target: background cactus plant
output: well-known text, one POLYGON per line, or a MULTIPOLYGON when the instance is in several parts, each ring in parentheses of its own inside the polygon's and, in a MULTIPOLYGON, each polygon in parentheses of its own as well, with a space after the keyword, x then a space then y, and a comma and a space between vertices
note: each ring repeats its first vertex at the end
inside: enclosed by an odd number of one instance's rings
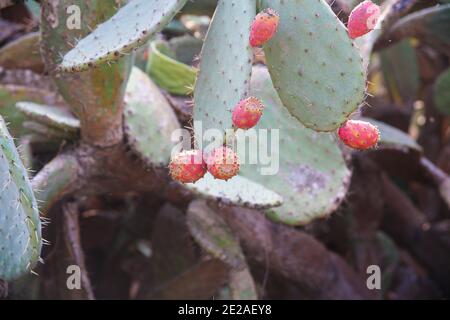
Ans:
POLYGON ((1 189, 0 204, 1 208, 0 251, 2 252, 0 256, 0 278, 7 280, 11 280, 26 272, 32 271, 40 256, 40 252, 42 244, 41 231, 41 224, 36 200, 28 176, 27 172, 23 165, 15 146, 14 142, 7 129, 4 120, 0 116, 0 169, 1 175, 0 181, 1 189))
POLYGON ((131 73, 127 86, 125 97, 124 124, 125 134, 128 142, 133 151, 137 153, 142 160, 149 165, 160 166, 167 166, 170 158, 172 149, 175 141, 172 141, 172 133, 180 127, 176 117, 168 102, 157 87, 142 70, 134 68, 131 73))
POLYGON ((44 0, 22 19, 23 29, 0 14, 0 23, 6 22, 8 34, 0 32, 0 114, 6 119, 0 123, 0 279, 10 281, 10 296, 30 298, 219 298, 246 299, 269 298, 329 298, 338 299, 406 297, 427 298, 449 297, 448 212, 450 204, 447 99, 449 3, 389 0, 377 1, 383 12, 377 29, 353 42, 345 27, 349 12, 362 1, 198 0, 93 0, 44 0), (182 184, 170 179, 168 163, 180 144, 177 133, 186 129, 182 148, 209 151, 208 129, 216 129, 225 144, 239 152, 240 174, 227 181, 214 179, 209 173, 194 184, 182 184), (377 126, 382 136, 374 150, 356 153, 339 142, 335 131, 349 119, 361 119, 377 126), (231 112, 237 103, 250 95, 262 100, 264 112, 256 127, 247 131, 233 129, 231 112), (257 13, 271 7, 280 17, 277 33, 260 48, 251 48, 249 42, 252 21, 257 13), (67 262, 83 268, 83 290, 75 293, 65 289, 67 262), (366 289, 366 266, 373 264, 382 265, 383 290, 377 294, 366 289), (42 218, 51 218, 51 225, 42 231, 52 244, 43 250, 38 205, 42 218), (257 138, 258 156, 238 147, 254 134, 257 138), (72 5, 80 10, 79 28, 67 25, 72 5), (268 169, 261 152, 277 160, 275 173, 262 174, 268 169), (47 264, 35 265, 41 255, 47 264), (33 166, 28 174, 22 162, 33 166), (417 264, 430 273, 417 272, 417 264), (41 276, 29 275, 33 269, 41 276))

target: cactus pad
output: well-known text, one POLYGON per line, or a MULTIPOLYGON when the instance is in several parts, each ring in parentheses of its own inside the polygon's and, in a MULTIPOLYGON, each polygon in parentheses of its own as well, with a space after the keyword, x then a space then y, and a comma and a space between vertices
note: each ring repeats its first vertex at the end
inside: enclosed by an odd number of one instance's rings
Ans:
POLYGON ((335 15, 325 0, 298 0, 294 1, 262 0, 262 8, 270 7, 280 14, 280 24, 276 35, 264 47, 268 66, 272 79, 282 101, 291 114, 307 127, 319 131, 332 131, 336 129, 357 109, 364 99, 366 75, 359 52, 350 39, 344 26, 335 15))
POLYGON ((198 244, 211 255, 223 261, 234 268, 241 269, 245 266, 245 258, 239 243, 221 216, 216 212, 208 207, 204 200, 196 200, 191 203, 187 212, 187 224, 192 235, 198 244))
POLYGON ((210 174, 208 173, 201 179, 193 184, 186 184, 186 187, 200 196, 209 199, 218 200, 226 204, 262 209, 281 205, 283 200, 281 196, 259 184, 251 181, 241 176, 235 176, 227 181, 216 179, 210 174))
POLYGON ((414 37, 431 46, 444 52, 448 52, 450 49, 450 3, 437 5, 413 12, 398 20, 393 23, 389 30, 388 35, 389 39, 393 42, 409 37, 414 37))
POLYGON ((39 104, 31 102, 19 102, 15 105, 19 110, 25 114, 28 118, 50 127, 67 132, 74 133, 76 134, 79 130, 80 126, 79 120, 73 116, 70 112, 62 108, 53 106, 39 104))
POLYGON ((40 54, 39 48, 40 36, 40 32, 35 32, 26 35, 8 44, 0 49, 0 65, 9 69, 30 69, 39 72, 43 71, 44 67, 43 61, 40 54))
POLYGON ((130 77, 125 96, 124 126, 125 132, 128 142, 135 153, 148 165, 166 166, 170 159, 171 151, 175 143, 171 141, 171 136, 174 130, 179 129, 180 125, 169 103, 157 87, 144 72, 134 66, 130 77))
POLYGON ((230 273, 229 284, 231 295, 234 300, 251 299, 257 299, 257 294, 255 284, 247 264, 239 242, 219 213, 210 208, 203 200, 197 200, 190 203, 187 213, 187 224, 192 235, 198 244, 207 252, 214 257, 219 259, 231 267, 230 273))
POLYGON ((445 70, 437 79, 434 86, 434 101, 437 109, 443 114, 449 116, 450 114, 450 69, 445 70))
POLYGON ((105 22, 101 24, 91 33, 83 39, 70 51, 65 56, 60 66, 60 70, 73 72, 87 69, 92 66, 101 64, 107 61, 115 60, 119 57, 130 52, 143 44, 155 33, 161 30, 176 14, 184 5, 187 0, 132 0, 118 11, 115 15, 105 22))
POLYGON ((149 75, 159 87, 173 94, 180 95, 188 95, 192 90, 192 85, 195 81, 196 75, 196 70, 192 67, 178 61, 170 56, 172 55, 169 48, 164 41, 153 41, 150 45, 150 50, 151 50, 146 69, 149 75))
MULTIPOLYGON (((262 184, 266 187, 282 195, 284 201, 282 206, 267 211, 269 218, 288 224, 297 225, 305 224, 316 218, 325 216, 334 211, 343 199, 349 186, 350 172, 347 168, 340 150, 333 135, 329 133, 319 133, 306 128, 293 118, 282 104, 273 86, 267 69, 263 67, 254 67, 251 85, 251 95, 260 99, 266 107, 263 116, 255 129, 279 129, 279 150, 272 149, 272 155, 279 158, 279 171, 274 175, 261 175, 262 169, 267 166, 249 164, 249 160, 241 165, 241 174, 251 180, 262 184)), ((268 142, 259 135, 259 145, 264 144, 265 150, 269 150, 272 143, 269 132, 268 142)), ((245 139, 244 131, 237 130, 237 139, 245 139)), ((240 159, 245 160, 245 155, 239 154, 240 159)))
POLYGON ((37 137, 39 137, 44 140, 55 142, 61 142, 61 140, 73 141, 79 138, 78 134, 75 132, 64 131, 59 129, 53 128, 44 124, 38 122, 32 121, 23 121, 23 128, 29 132, 37 137))
POLYGON ((27 173, 21 161, 13 141, 2 118, 0 116, 0 206, 1 210, 0 219, 0 278, 6 280, 12 280, 31 270, 39 258, 42 243, 41 236, 41 224, 37 205, 27 173))
POLYGON ((44 89, 14 85, 0 85, 0 114, 8 124, 11 135, 15 137, 19 137, 28 132, 23 127, 23 122, 26 118, 23 113, 16 108, 16 102, 25 100, 40 103, 57 103, 57 96, 53 93, 44 89))
MULTIPOLYGON (((220 0, 214 15, 201 53, 200 69, 194 92, 194 109, 193 113, 195 134, 197 143, 203 143, 202 130, 215 129, 223 131, 232 127, 231 110, 241 99, 245 98, 248 93, 252 62, 252 54, 249 44, 250 26, 256 11, 256 0, 227 1, 220 0)), ((204 149, 199 144, 199 148, 204 149)))

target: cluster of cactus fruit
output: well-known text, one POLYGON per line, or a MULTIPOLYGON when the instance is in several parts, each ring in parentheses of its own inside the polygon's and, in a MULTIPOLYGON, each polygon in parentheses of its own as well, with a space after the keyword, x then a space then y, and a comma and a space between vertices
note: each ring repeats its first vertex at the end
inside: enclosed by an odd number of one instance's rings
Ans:
MULTIPOLYGON (((239 173, 239 159, 233 150, 225 146, 213 150, 206 158, 206 166, 202 151, 197 150, 191 151, 183 151, 172 159, 170 165, 170 172, 173 179, 185 183, 197 182, 208 170, 216 179, 228 180, 239 173)), ((347 120, 338 130, 338 136, 345 145, 354 149, 365 150, 375 147, 379 140, 380 134, 376 126, 368 122, 357 120, 347 120)), ((380 7, 370 1, 364 1, 354 8, 349 17, 348 26, 348 35, 353 39, 363 36, 375 28, 380 12, 380 7)), ((276 33, 280 22, 280 15, 271 8, 266 8, 256 15, 252 22, 250 30, 249 43, 251 47, 261 47, 272 39, 276 33)), ((257 97, 248 97, 242 100, 232 109, 232 123, 235 129, 249 129, 255 127, 263 114, 264 105, 257 97)))
MULTIPOLYGON (((43 128, 51 128, 58 137, 70 140, 78 138, 100 148, 124 141, 146 166, 169 169, 170 176, 195 194, 205 198, 219 199, 231 204, 261 209, 273 220, 291 225, 303 225, 317 218, 326 216, 335 210, 344 198, 349 184, 350 173, 335 137, 335 131, 343 143, 354 149, 365 150, 377 145, 380 135, 376 126, 368 122, 349 118, 363 103, 366 86, 366 72, 363 60, 353 38, 360 37, 374 28, 379 8, 370 1, 364 1, 351 12, 347 30, 325 1, 235 0, 219 0, 201 51, 199 70, 162 56, 162 51, 154 54, 146 74, 136 67, 132 68, 135 49, 142 46, 165 27, 186 4, 188 0, 131 0, 120 9, 115 6, 123 1, 109 0, 94 0, 88 3, 81 0, 42 1, 41 32, 41 52, 47 68, 71 112, 63 113, 47 106, 20 102, 17 107, 43 128), (172 71, 184 73, 183 86, 194 80, 193 148, 171 156, 174 144, 170 134, 181 127, 168 101, 150 78, 164 75, 164 63, 169 64, 172 71), (280 130, 280 136, 271 136, 259 141, 259 148, 267 151, 271 149, 279 159, 278 174, 261 175, 265 168, 262 163, 248 164, 243 160, 250 155, 236 153, 229 142, 245 139, 249 129, 280 130), (81 30, 68 30, 62 22, 67 15, 66 6, 78 4, 84 13, 81 30), (204 152, 202 129, 218 129, 224 136, 225 143, 209 152, 204 152), (266 65, 253 65, 253 51, 264 50, 266 65), (271 147, 279 137, 279 151, 271 147), (234 134, 231 138, 225 134, 230 128, 234 134)), ((16 153, 9 151, 14 146, 2 125, 0 140, 0 187, 8 191, 0 195, 0 208, 7 211, 5 224, 17 229, 21 236, 14 239, 0 230, 0 244, 21 253, 17 256, 0 255, 0 278, 11 279, 32 268, 38 259, 42 241, 36 203, 28 178, 16 153)), ((48 182, 35 191, 45 207, 48 197, 59 194, 59 190, 48 190, 55 186, 48 182)), ((61 170, 48 175, 63 184, 72 182, 69 175, 61 170)), ((190 91, 183 87, 172 89, 177 93, 190 91)), ((160 49, 159 43, 152 42, 150 47, 160 49)), ((152 79, 161 86, 168 82, 152 79)))
POLYGON ((215 179, 228 180, 237 175, 240 167, 238 156, 233 150, 225 146, 212 150, 206 158, 206 160, 202 151, 196 150, 183 151, 172 158, 169 167, 172 178, 183 183, 192 183, 197 181, 205 175, 207 170, 215 179))

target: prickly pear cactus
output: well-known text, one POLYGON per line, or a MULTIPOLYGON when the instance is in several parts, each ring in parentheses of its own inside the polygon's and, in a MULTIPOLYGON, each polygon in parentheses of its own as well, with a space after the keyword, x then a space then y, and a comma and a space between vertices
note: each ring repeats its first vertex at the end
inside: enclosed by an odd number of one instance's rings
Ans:
MULTIPOLYGON (((261 150, 272 150, 272 159, 279 159, 279 169, 274 173, 261 174, 266 170, 270 170, 270 165, 252 164, 247 160, 241 167, 241 174, 245 177, 266 187, 282 195, 283 199, 283 206, 267 210, 267 214, 273 219, 287 224, 298 225, 305 224, 316 218, 326 216, 336 209, 345 196, 349 184, 350 174, 342 155, 333 135, 329 133, 320 133, 302 126, 284 107, 274 88, 267 69, 263 67, 254 67, 251 85, 251 94, 261 100, 265 106, 264 114, 255 129, 268 129, 268 140, 260 139, 259 143, 265 143, 261 150), (270 134, 271 130, 279 130, 279 153, 275 153, 276 148, 270 147, 273 141, 270 134)), ((236 135, 238 141, 245 138, 245 131, 238 130, 236 135)), ((245 155, 238 155, 243 160, 245 155)))
POLYGON ((445 115, 450 115, 450 69, 445 70, 438 78, 435 83, 434 88, 434 100, 436 107, 438 111, 445 115))
POLYGON ((199 244, 211 255, 225 262, 234 268, 241 269, 245 264, 245 257, 239 244, 239 243, 231 232, 223 219, 218 214, 208 207, 206 203, 201 200, 191 202, 187 214, 187 224, 192 235, 199 244))
MULTIPOLYGON (((117 142, 121 137, 122 131, 115 127, 115 123, 119 123, 123 113, 123 100, 126 86, 133 59, 132 55, 122 58, 116 63, 112 65, 105 64, 82 73, 76 74, 58 73, 56 68, 62 58, 76 43, 80 39, 87 35, 100 23, 113 16, 118 6, 124 1, 106 0, 95 0, 87 2, 80 0, 70 0, 51 1, 47 0, 42 2, 41 37, 41 50, 47 69, 54 77, 60 93, 68 103, 74 113, 82 122, 82 137, 96 144, 105 146, 117 142), (80 29, 67 27, 68 19, 67 8, 72 5, 77 5, 80 9, 81 14, 80 29)), ((97 46, 92 50, 100 50, 97 46)), ((78 56, 83 56, 78 51, 78 56)))
POLYGON ((125 97, 124 126, 127 141, 133 150, 147 165, 160 166, 166 166, 169 161, 174 143, 171 139, 171 134, 181 127, 172 108, 157 86, 153 83, 145 73, 136 67, 134 67, 129 80, 125 97))
MULTIPOLYGON (((278 171, 270 175, 264 174, 265 167, 261 165, 249 165, 244 153, 239 158, 244 159, 238 179, 244 178, 282 196, 283 204, 267 211, 274 220, 293 225, 305 224, 316 218, 328 215, 338 206, 346 194, 350 175, 333 135, 314 131, 331 131, 337 128, 359 105, 364 96, 365 84, 365 74, 360 56, 348 36, 345 28, 324 1, 262 1, 264 7, 271 7, 280 13, 280 27, 275 37, 264 47, 275 88, 265 68, 254 68, 255 75, 251 78, 252 56, 249 47, 249 27, 255 14, 254 1, 244 1, 237 5, 232 1, 219 1, 201 53, 200 69, 195 86, 193 115, 195 136, 199 149, 208 141, 203 140, 203 132, 209 129, 219 129, 222 133, 232 127, 231 109, 242 99, 251 95, 260 98, 265 106, 264 113, 256 129, 266 129, 270 133, 272 129, 280 130, 280 151, 272 156, 280 159, 278 171), (291 114, 315 130, 306 129, 291 114), (313 100, 313 107, 304 103, 313 100), (233 21, 230 17, 241 17, 233 21)), ((214 181, 207 176, 192 187, 207 195, 219 198, 228 183, 214 181)), ((245 131, 237 130, 235 143, 246 139, 245 131)), ((234 189, 236 200, 245 196, 246 189, 234 189)), ((226 143, 230 144, 234 137, 226 136, 226 143)), ((270 138, 264 150, 270 150, 270 138)))
POLYGON ((187 225, 193 237, 196 241, 206 252, 230 266, 229 284, 231 295, 234 300, 249 299, 257 299, 256 287, 248 267, 246 260, 239 242, 219 213, 213 210, 202 200, 197 200, 190 203, 187 213, 187 225))
POLYGON ((160 1, 138 0, 132 0, 117 12, 112 18, 98 26, 93 32, 83 39, 70 51, 65 56, 60 66, 60 70, 74 72, 84 70, 96 65, 102 64, 108 61, 114 60, 130 52, 144 43, 154 34, 159 31, 168 23, 169 23, 178 11, 183 7, 187 0, 168 0, 160 1))
POLYGON ((23 123, 26 119, 23 113, 16 109, 16 103, 19 101, 30 101, 38 103, 57 103, 55 94, 44 89, 27 87, 18 85, 0 85, 0 114, 9 125, 9 130, 12 136, 17 138, 29 132, 23 128, 23 123))
POLYGON ((16 107, 29 118, 49 127, 66 132, 72 133, 76 134, 79 130, 80 126, 80 123, 78 119, 74 117, 71 113, 64 109, 59 107, 40 104, 35 103, 31 102, 26 102, 22 101, 17 103, 16 107))
POLYGON ((12 42, 0 49, 0 65, 5 68, 14 69, 30 69, 39 72, 43 72, 43 62, 39 50, 40 32, 35 32, 26 35, 12 42))
POLYGON ((194 128, 197 143, 203 143, 202 132, 213 128, 223 130, 232 128, 231 109, 243 98, 248 94, 252 63, 252 53, 248 42, 251 24, 256 12, 256 0, 242 0, 238 2, 234 1, 220 0, 214 15, 201 53, 200 71, 196 81, 194 93, 194 108, 193 112, 194 128))
POLYGON ((393 41, 397 41, 407 37, 415 37, 432 46, 445 52, 450 51, 450 3, 447 3, 423 9, 410 14, 396 21, 391 27, 388 34, 393 41))
POLYGON ((147 72, 154 81, 160 88, 164 89, 173 94, 180 95, 187 95, 192 92, 192 85, 195 81, 196 75, 196 70, 192 67, 178 61, 172 58, 174 54, 165 42, 156 40, 150 44, 150 54, 146 68, 147 72))
POLYGON ((362 102, 365 94, 366 76, 361 57, 348 35, 345 27, 335 15, 325 0, 298 0, 294 1, 262 0, 262 8, 272 8, 280 14, 280 24, 277 32, 273 39, 264 46, 268 67, 275 87, 284 105, 291 113, 295 117, 307 127, 319 131, 332 131, 338 128, 359 106, 362 102))
POLYGON ((217 200, 229 205, 235 205, 259 209, 264 209, 278 206, 282 204, 283 198, 275 192, 261 185, 239 175, 234 177, 227 181, 216 179, 208 172, 204 177, 195 183, 186 184, 186 187, 201 197, 208 199, 217 200))
POLYGON ((0 116, 0 232, 0 278, 6 280, 12 280, 17 278, 23 274, 32 270, 39 257, 42 243, 41 236, 41 224, 37 205, 27 173, 21 161, 13 141, 2 118, 0 116))

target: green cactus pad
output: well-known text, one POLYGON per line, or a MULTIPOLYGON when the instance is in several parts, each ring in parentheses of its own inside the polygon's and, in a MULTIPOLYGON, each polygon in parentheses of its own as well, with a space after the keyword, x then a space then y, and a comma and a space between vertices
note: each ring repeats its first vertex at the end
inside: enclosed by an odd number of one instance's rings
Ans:
POLYGON ((382 292, 384 297, 390 290, 395 276, 395 271, 400 263, 400 253, 398 248, 393 240, 388 235, 381 231, 376 232, 376 242, 380 247, 382 254, 383 259, 382 262, 385 267, 381 275, 381 281, 383 284, 382 292))
MULTIPOLYGON (((252 63, 252 52, 249 45, 250 26, 256 12, 256 0, 227 1, 220 0, 210 26, 201 54, 200 70, 196 82, 194 94, 194 107, 193 114, 196 143, 211 142, 203 140, 202 130, 219 129, 224 134, 224 130, 232 128, 231 111, 234 106, 248 94, 252 63)), ((197 146, 202 149, 202 145, 197 146)))
POLYGON ((394 102, 400 105, 411 103, 412 101, 416 100, 418 91, 420 87, 420 71, 416 51, 410 39, 406 39, 396 44, 391 46, 386 49, 379 52, 381 70, 384 76, 385 85, 391 96, 394 102), (408 73, 407 77, 403 76, 408 73))
POLYGON ((0 49, 0 65, 5 68, 14 69, 30 69, 39 72, 44 71, 44 64, 40 54, 39 44, 40 40, 40 32, 35 32, 26 35, 12 42, 0 49))
POLYGON ((378 145, 380 147, 397 149, 406 151, 409 149, 417 151, 422 153, 422 147, 410 136, 406 133, 400 130, 385 123, 369 118, 361 118, 360 120, 369 122, 376 126, 380 133, 380 139, 378 145))
POLYGON ((65 131, 51 127, 41 123, 33 121, 24 121, 23 126, 27 131, 40 137, 53 142, 59 142, 62 140, 72 141, 79 138, 76 132, 65 131))
POLYGON ((280 14, 280 23, 277 33, 264 47, 268 67, 275 86, 282 101, 291 114, 307 127, 319 131, 332 131, 336 129, 357 109, 364 99, 366 82, 366 76, 361 57, 348 35, 345 27, 335 15, 325 0, 300 0, 294 1, 262 0, 262 8, 270 7, 280 14))
POLYGON ((80 127, 80 123, 78 119, 73 116, 70 112, 60 107, 46 105, 29 102, 17 102, 16 107, 22 112, 30 119, 34 120, 42 124, 65 132, 76 133, 78 132, 80 127))
POLYGON ((170 56, 172 55, 171 50, 165 42, 161 41, 153 41, 150 45, 150 54, 146 69, 148 74, 157 85, 163 89, 173 94, 180 95, 188 95, 192 90, 192 86, 195 81, 196 75, 196 70, 192 67, 180 62, 170 56))
POLYGON ((91 33, 83 39, 70 51, 65 55, 59 69, 63 71, 75 72, 90 68, 91 66, 101 64, 107 61, 115 60, 119 57, 130 52, 145 43, 152 35, 161 30, 168 23, 185 4, 187 0, 166 0, 162 1, 158 0, 132 0, 117 12, 112 18, 101 24, 91 33))
POLYGON ((41 10, 40 5, 36 0, 32 0, 28 1, 25 1, 25 5, 27 8, 29 12, 35 20, 39 22, 40 20, 40 14, 41 10))
POLYGON ((445 115, 450 116, 450 69, 445 70, 438 78, 435 83, 434 88, 434 99, 435 105, 439 112, 445 115))
POLYGON ((21 161, 13 141, 2 118, 0 116, 0 207, 1 211, 0 218, 0 278, 9 281, 17 278, 23 274, 30 271, 38 260, 40 254, 42 242, 41 237, 41 224, 37 205, 27 173, 21 161))
MULTIPOLYGON (((276 221, 294 225, 303 225, 316 218, 326 216, 335 210, 343 199, 346 193, 350 178, 350 172, 347 168, 340 150, 333 135, 329 133, 320 133, 304 127, 284 108, 273 86, 268 72, 266 68, 258 66, 253 69, 251 94, 261 100, 265 106, 263 115, 255 130, 268 129, 267 140, 259 133, 259 150, 272 150, 272 156, 279 159, 279 171, 274 175, 261 175, 262 170, 269 165, 252 164, 248 161, 238 148, 238 153, 241 160, 245 160, 245 164, 241 165, 241 174, 251 180, 260 183, 266 187, 282 195, 284 201, 282 206, 267 211, 268 216, 276 221), (272 142, 270 131, 275 129, 279 129, 279 150, 270 147, 272 142)), ((237 130, 237 140, 245 138, 245 131, 237 130)))
POLYGON ((171 153, 174 143, 171 139, 171 135, 175 130, 181 127, 169 103, 157 87, 145 73, 136 67, 134 67, 130 77, 125 96, 124 127, 127 140, 134 152, 148 165, 166 166, 170 159, 171 153))
POLYGON ((23 122, 26 118, 23 113, 16 108, 16 102, 26 100, 38 103, 53 103, 57 102, 57 96, 52 92, 43 89, 14 85, 0 85, 0 114, 8 124, 10 133, 15 137, 19 137, 28 132, 23 129, 23 122))
POLYGON ((207 205, 205 201, 201 200, 194 200, 189 206, 187 213, 187 224, 192 235, 196 241, 201 247, 211 255, 223 261, 235 269, 242 269, 246 266, 245 258, 239 243, 221 216, 207 205))
POLYGON ((214 200, 218 200, 226 204, 261 209, 279 206, 283 201, 281 196, 259 184, 251 181, 241 176, 236 176, 227 181, 216 179, 210 174, 207 172, 205 176, 194 184, 186 184, 185 186, 192 191, 202 197, 214 200))
POLYGON ((208 206, 206 202, 202 200, 194 200, 189 206, 187 213, 187 224, 192 236, 201 247, 212 256, 222 261, 231 267, 230 273, 229 286, 231 291, 231 295, 234 300, 251 299, 257 299, 256 287, 251 274, 249 270, 239 242, 219 213, 208 206))
POLYGON ((430 45, 436 49, 440 49, 444 52, 449 52, 450 48, 450 3, 448 4, 437 5, 416 11, 394 22, 390 28, 387 34, 390 43, 398 41, 408 37, 414 37, 419 39, 423 42, 430 45))

